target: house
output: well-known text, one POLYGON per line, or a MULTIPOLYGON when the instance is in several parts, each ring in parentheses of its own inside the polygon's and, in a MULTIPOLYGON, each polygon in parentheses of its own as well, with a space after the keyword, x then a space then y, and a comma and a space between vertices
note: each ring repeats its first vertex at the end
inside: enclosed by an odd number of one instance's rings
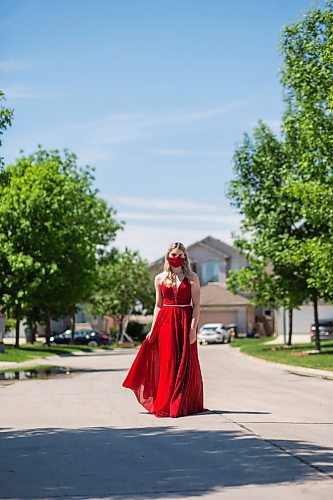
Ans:
MULTIPOLYGON (((311 325, 314 321, 314 307, 312 302, 304 302, 301 306, 293 310, 293 318, 292 322, 293 330, 293 335, 309 333, 311 325)), ((283 310, 283 308, 280 308, 275 311, 275 322, 276 326, 275 331, 279 334, 287 336, 289 328, 289 318, 288 311, 283 310)), ((326 321, 333 321, 333 304, 328 303, 321 299, 318 302, 318 314, 319 320, 326 321)))
POLYGON ((250 303, 248 299, 240 295, 234 294, 227 289, 224 283, 210 282, 201 287, 201 297, 200 301, 201 305, 200 313, 199 326, 208 323, 216 323, 220 322, 226 325, 230 323, 236 323, 239 331, 245 333, 255 324, 255 309, 250 303))
MULTIPOLYGON (((200 313, 199 326, 205 323, 218 322, 225 324, 232 323, 237 323, 239 332, 245 333, 255 325, 256 315, 256 310, 250 303, 249 298, 246 294, 238 295, 228 291, 225 283, 231 269, 239 269, 248 265, 245 257, 240 254, 237 249, 211 236, 207 237, 188 246, 187 249, 192 269, 198 274, 201 286, 201 308, 200 313)), ((162 271, 165 257, 164 256, 151 263, 150 268, 151 272, 155 274, 162 271)))

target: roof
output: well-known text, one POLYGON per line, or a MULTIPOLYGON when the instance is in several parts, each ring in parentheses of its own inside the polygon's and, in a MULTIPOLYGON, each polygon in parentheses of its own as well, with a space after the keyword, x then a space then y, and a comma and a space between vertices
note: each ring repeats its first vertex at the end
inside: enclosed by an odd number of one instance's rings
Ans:
MULTIPOLYGON (((204 238, 187 246, 187 250, 189 253, 193 247, 200 246, 205 246, 214 251, 214 250, 218 253, 227 257, 234 255, 239 253, 237 249, 217 239, 210 236, 204 238)), ((164 261, 165 256, 163 256, 153 261, 148 265, 151 266, 165 262, 164 261)))
POLYGON ((218 239, 211 236, 208 236, 204 238, 203 239, 193 243, 187 247, 188 250, 192 249, 191 248, 201 244, 202 245, 206 245, 213 249, 214 249, 224 254, 229 256, 239 252, 236 248, 218 239))
POLYGON ((226 305, 247 305, 251 302, 246 298, 240 295, 230 292, 223 284, 217 283, 209 283, 201 288, 201 296, 200 303, 202 306, 219 305, 223 306, 226 305))

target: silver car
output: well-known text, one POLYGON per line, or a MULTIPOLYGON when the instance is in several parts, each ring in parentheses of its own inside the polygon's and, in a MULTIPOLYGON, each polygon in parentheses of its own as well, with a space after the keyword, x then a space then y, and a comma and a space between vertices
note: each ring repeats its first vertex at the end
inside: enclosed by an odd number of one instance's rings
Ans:
POLYGON ((219 323, 208 323, 203 325, 202 325, 199 331, 197 339, 199 343, 203 345, 211 343, 230 343, 230 331, 226 329, 224 325, 219 323))

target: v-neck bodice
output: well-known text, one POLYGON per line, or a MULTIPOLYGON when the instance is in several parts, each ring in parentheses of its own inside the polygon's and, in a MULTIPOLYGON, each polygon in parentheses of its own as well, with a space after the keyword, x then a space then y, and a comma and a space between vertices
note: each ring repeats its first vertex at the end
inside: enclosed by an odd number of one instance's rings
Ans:
POLYGON ((184 278, 177 287, 167 286, 164 279, 163 279, 161 287, 163 299, 164 304, 191 304, 191 286, 186 276, 184 278))

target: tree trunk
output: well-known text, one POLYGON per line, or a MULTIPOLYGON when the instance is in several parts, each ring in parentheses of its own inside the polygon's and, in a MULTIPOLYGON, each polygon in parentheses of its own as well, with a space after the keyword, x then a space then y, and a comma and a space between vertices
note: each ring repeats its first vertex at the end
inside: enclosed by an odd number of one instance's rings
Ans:
POLYGON ((51 319, 51 314, 50 309, 47 305, 45 313, 45 333, 46 343, 50 348, 51 344, 50 342, 51 332, 51 323, 50 325, 51 319))
POLYGON ((288 344, 286 345, 290 346, 292 345, 292 341, 293 325, 293 310, 291 307, 288 311, 289 326, 288 331, 288 344))
POLYGON ((71 340, 70 342, 73 346, 75 342, 75 326, 76 322, 75 315, 75 309, 74 309, 72 314, 72 318, 71 335, 71 340))
POLYGON ((20 326, 21 314, 21 310, 20 306, 17 306, 16 311, 16 315, 15 334, 15 348, 19 348, 19 342, 20 326))
POLYGON ((117 316, 117 323, 118 327, 117 342, 124 340, 122 339, 123 325, 123 316, 117 316))
POLYGON ((31 342, 33 345, 36 341, 37 326, 35 321, 32 322, 31 338, 31 342))
POLYGON ((317 350, 320 351, 321 349, 320 338, 319 331, 319 327, 318 308, 318 298, 316 294, 314 294, 313 297, 314 312, 315 332, 315 345, 317 350))

